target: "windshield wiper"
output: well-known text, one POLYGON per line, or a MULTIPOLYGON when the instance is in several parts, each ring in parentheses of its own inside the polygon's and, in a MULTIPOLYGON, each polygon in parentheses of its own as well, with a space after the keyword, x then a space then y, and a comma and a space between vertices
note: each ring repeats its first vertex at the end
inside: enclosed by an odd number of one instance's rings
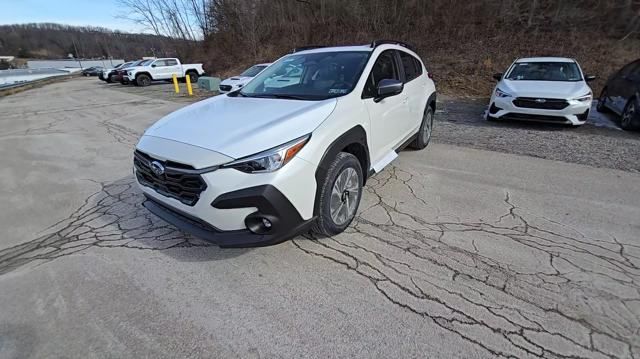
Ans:
POLYGON ((309 100, 311 99, 307 96, 296 95, 282 94, 256 94, 246 95, 242 94, 247 97, 264 98, 271 98, 284 99, 305 100, 309 100))

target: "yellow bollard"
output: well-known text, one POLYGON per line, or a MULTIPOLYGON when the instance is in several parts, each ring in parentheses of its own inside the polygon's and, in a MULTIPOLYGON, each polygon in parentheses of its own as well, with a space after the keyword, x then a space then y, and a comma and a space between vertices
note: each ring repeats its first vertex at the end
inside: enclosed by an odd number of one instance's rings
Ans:
POLYGON ((180 91, 176 74, 173 74, 172 76, 175 92, 175 93, 179 93, 180 91))
POLYGON ((192 87, 191 83, 190 76, 188 73, 185 77, 186 78, 186 82, 188 91, 188 93, 191 97, 193 94, 192 87))

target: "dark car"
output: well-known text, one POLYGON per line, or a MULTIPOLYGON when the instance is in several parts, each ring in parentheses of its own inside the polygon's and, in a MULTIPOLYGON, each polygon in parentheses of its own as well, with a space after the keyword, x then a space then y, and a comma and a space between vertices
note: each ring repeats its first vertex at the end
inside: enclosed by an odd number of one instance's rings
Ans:
POLYGON ((103 71, 98 74, 99 79, 103 81, 109 82, 108 80, 108 76, 112 71, 116 70, 125 64, 126 63, 116 64, 113 68, 109 69, 110 68, 104 69, 103 70, 103 71))
POLYGON ((104 80, 108 83, 119 82, 121 79, 122 73, 119 72, 120 70, 133 65, 139 61, 131 61, 116 66, 106 75, 104 80))
POLYGON ((598 111, 602 112, 609 110, 620 116, 621 116, 621 128, 628 130, 640 128, 640 59, 625 66, 615 74, 609 78, 600 96, 597 107, 598 111))
POLYGON ((126 64, 122 66, 117 70, 116 69, 116 74, 112 80, 113 82, 118 81, 122 84, 125 85, 129 84, 129 81, 123 77, 125 76, 128 68, 138 66, 138 65, 147 60, 138 60, 133 62, 126 64))
POLYGON ((82 75, 85 76, 98 76, 104 69, 103 67, 97 66, 93 66, 95 67, 90 67, 83 70, 82 71, 82 75))

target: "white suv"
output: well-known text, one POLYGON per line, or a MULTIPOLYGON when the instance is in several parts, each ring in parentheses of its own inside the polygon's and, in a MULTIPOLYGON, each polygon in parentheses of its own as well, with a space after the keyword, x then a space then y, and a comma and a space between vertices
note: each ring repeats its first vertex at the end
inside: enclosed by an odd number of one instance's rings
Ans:
POLYGON ((397 152, 406 145, 419 149, 426 147, 430 140, 436 103, 435 86, 418 55, 401 42, 375 41, 371 45, 315 48, 296 52, 282 57, 262 72, 240 90, 195 103, 166 116, 148 129, 137 144, 134 156, 134 172, 141 189, 146 196, 145 207, 163 219, 186 231, 224 246, 245 246, 277 243, 309 229, 324 235, 333 235, 344 231, 355 216, 367 178, 382 169, 397 157, 397 152), (287 86, 270 87, 271 80, 292 65, 302 68, 296 82, 289 81, 287 86))
POLYGON ((527 120, 551 123, 562 123, 576 126, 584 124, 588 117, 592 102, 592 91, 587 82, 594 80, 596 76, 585 76, 577 62, 573 59, 552 57, 520 58, 510 66, 505 75, 495 73, 494 78, 499 81, 491 97, 487 120, 509 119, 514 120, 527 120))

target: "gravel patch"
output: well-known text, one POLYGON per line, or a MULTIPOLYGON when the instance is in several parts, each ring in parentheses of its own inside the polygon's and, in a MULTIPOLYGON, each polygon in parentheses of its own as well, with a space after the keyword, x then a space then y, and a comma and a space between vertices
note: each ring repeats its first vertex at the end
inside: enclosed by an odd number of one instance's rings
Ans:
POLYGON ((575 128, 570 126, 509 121, 487 122, 483 117, 488 99, 457 99, 447 98, 438 103, 438 108, 433 135, 434 142, 537 157, 561 161, 583 164, 597 167, 618 169, 633 172, 640 172, 640 133, 623 131, 619 129, 613 115, 600 114, 594 111, 585 125, 575 128))

